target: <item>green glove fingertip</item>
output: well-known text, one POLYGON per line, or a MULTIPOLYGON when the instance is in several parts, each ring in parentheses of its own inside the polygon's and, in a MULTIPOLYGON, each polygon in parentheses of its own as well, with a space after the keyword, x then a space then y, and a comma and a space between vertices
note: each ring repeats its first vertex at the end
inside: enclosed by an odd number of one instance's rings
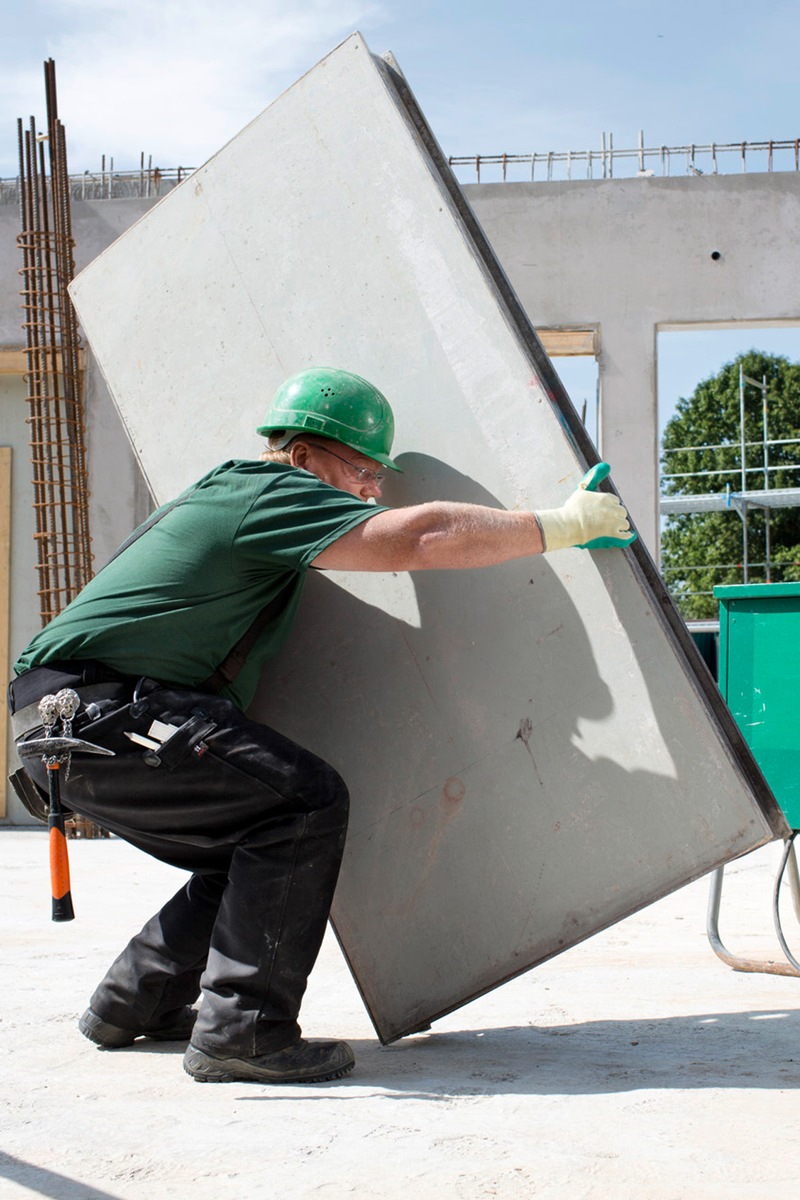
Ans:
POLYGON ((594 491, 610 472, 610 464, 603 462, 599 462, 589 469, 580 482, 578 487, 585 490, 594 491))

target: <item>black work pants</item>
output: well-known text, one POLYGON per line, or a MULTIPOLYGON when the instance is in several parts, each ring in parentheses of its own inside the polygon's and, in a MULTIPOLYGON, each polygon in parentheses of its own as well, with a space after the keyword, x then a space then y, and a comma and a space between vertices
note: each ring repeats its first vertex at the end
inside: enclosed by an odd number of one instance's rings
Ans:
MULTIPOLYGON (((65 804, 157 858, 193 873, 188 882, 141 930, 112 965, 90 1002, 101 1019, 132 1030, 154 1025, 204 993, 192 1041, 210 1053, 252 1056, 287 1046, 300 1036, 297 1018, 307 979, 320 949, 344 847, 348 804, 347 788, 332 767, 274 731, 247 719, 235 705, 215 695, 168 687, 146 679, 137 683, 111 683, 99 699, 95 686, 90 704, 75 718, 74 735, 114 751, 114 758, 75 753, 62 792, 65 804), (154 719, 178 728, 156 752, 128 739, 128 732, 147 736, 154 719)), ((41 787, 47 788, 46 771, 38 759, 25 759, 26 766, 41 787)), ((32 671, 24 679, 29 696, 32 671)))

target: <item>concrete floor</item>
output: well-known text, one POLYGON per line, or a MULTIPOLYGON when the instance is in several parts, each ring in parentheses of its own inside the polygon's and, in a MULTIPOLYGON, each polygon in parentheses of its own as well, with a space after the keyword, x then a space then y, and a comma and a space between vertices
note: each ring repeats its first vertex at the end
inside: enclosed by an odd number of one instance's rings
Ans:
MULTIPOLYGON (((70 842, 76 921, 58 926, 49 920, 46 834, 4 829, 2 843, 2 1132, 0 1196, 13 1200, 34 1195, 64 1200, 286 1200, 359 1196, 360 1200, 582 1198, 795 1200, 799 1177, 800 979, 733 972, 714 956, 704 935, 708 880, 702 880, 437 1023, 432 1032, 380 1047, 333 938, 326 942, 303 1009, 306 1034, 350 1039, 359 1059, 354 1074, 336 1084, 271 1088, 255 1085, 197 1085, 181 1071, 181 1048, 142 1044, 124 1052, 97 1051, 77 1032, 76 1021, 97 979, 124 942, 180 883, 181 874, 148 859, 118 840, 70 842)), ((779 957, 771 925, 770 890, 780 851, 773 844, 727 869, 721 934, 739 953, 779 957)), ((787 895, 785 928, 796 945, 800 936, 787 895)))

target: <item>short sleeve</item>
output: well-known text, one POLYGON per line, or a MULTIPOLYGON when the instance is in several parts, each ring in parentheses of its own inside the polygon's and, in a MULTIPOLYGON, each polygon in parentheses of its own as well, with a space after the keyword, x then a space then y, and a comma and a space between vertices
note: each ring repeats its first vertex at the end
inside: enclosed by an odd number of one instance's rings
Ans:
POLYGON ((237 556, 244 568, 266 564, 303 570, 326 548, 351 529, 386 509, 358 498, 322 482, 314 475, 301 469, 275 464, 276 469, 269 475, 241 523, 236 536, 237 556))

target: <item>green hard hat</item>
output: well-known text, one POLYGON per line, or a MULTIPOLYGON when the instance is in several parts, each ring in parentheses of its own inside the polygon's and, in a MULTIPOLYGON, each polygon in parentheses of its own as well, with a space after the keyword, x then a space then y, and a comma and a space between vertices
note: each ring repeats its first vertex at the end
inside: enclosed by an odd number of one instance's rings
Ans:
POLYGON ((400 470, 389 456, 394 435, 394 418, 388 401, 376 387, 361 377, 344 370, 329 368, 312 368, 289 377, 278 389, 273 398, 264 422, 256 431, 263 436, 275 435, 283 432, 298 434, 305 432, 332 439, 395 470, 400 470))

